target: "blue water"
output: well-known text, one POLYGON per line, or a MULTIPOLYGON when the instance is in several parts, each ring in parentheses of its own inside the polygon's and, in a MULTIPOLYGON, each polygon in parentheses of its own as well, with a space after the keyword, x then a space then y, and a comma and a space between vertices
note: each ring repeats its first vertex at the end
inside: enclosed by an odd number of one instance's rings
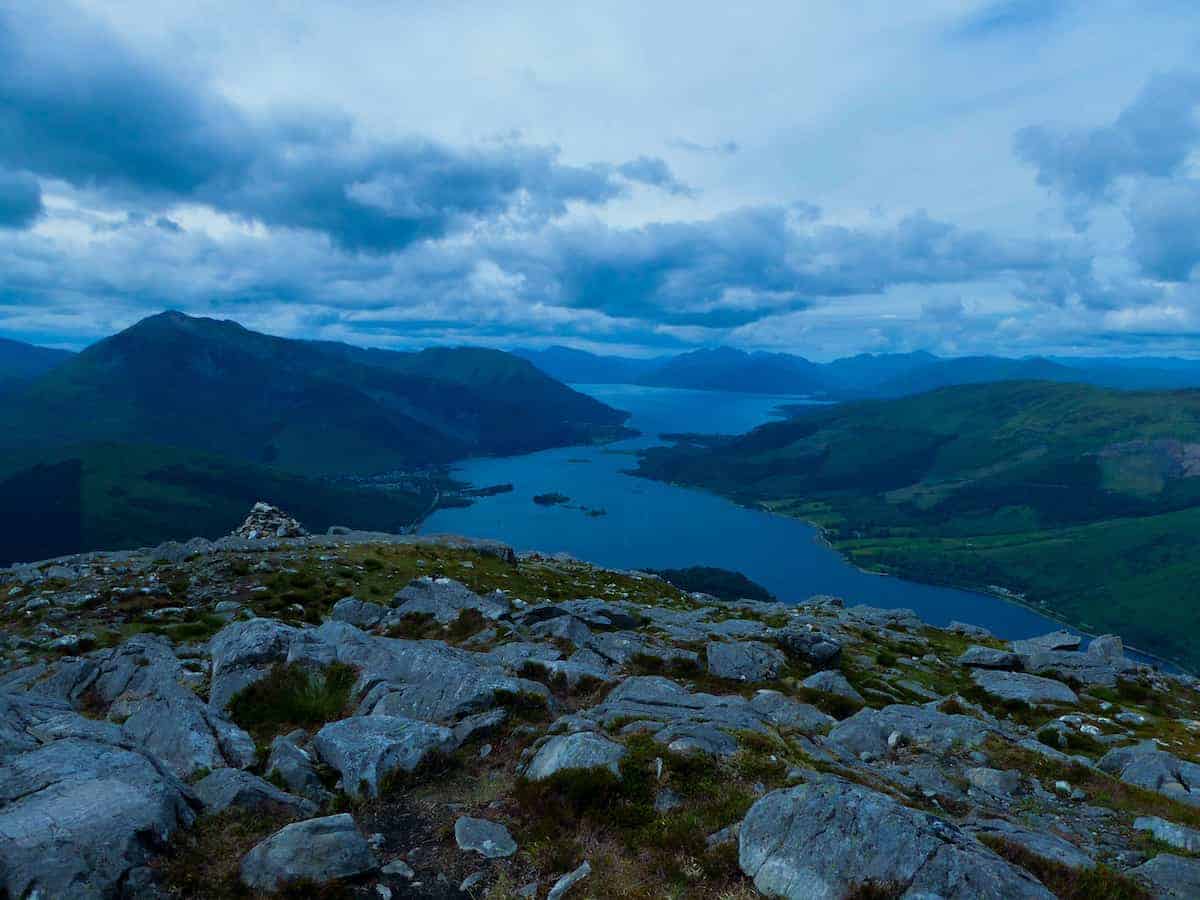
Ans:
POLYGON ((636 464, 636 449, 663 443, 657 436, 665 432, 741 433, 772 419, 779 404, 800 402, 798 398, 616 385, 578 385, 574 387, 632 415, 629 425, 643 433, 640 437, 603 447, 573 447, 514 457, 470 460, 456 469, 456 476, 478 487, 511 482, 515 491, 477 500, 471 507, 438 510, 422 526, 423 533, 444 532, 499 539, 519 549, 562 553, 613 568, 671 568, 706 564, 740 571, 786 601, 799 601, 818 593, 844 597, 848 605, 862 603, 883 607, 910 607, 929 624, 944 625, 955 619, 981 625, 1003 638, 1018 639, 1057 629, 1059 625, 1029 610, 986 595, 863 573, 819 541, 814 528, 800 521, 745 508, 705 492, 642 479, 624 473, 636 464), (588 517, 581 509, 533 504, 533 495, 556 491, 570 497, 572 506, 601 507, 608 512, 604 517, 588 517))

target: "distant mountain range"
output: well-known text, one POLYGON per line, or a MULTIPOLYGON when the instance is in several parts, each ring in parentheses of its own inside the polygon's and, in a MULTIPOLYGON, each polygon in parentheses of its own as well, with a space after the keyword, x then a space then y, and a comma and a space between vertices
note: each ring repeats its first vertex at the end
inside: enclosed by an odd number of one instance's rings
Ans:
POLYGON ((74 355, 6 341, 0 348, 0 372, 11 372, 0 399, 0 507, 28 511, 0 526, 0 561, 99 547, 125 547, 150 537, 214 536, 233 527, 248 504, 261 498, 295 511, 307 506, 305 520, 315 526, 334 523, 395 530, 418 519, 437 498, 432 481, 408 480, 402 488, 368 491, 323 479, 418 468, 471 456, 514 454, 622 436, 626 414, 561 384, 525 360, 497 350, 447 347, 406 354, 334 343, 292 340, 255 333, 235 323, 168 313, 151 317, 74 355))
POLYGON ((758 393, 792 394, 841 400, 905 396, 961 384, 1033 380, 1089 384, 1124 389, 1166 389, 1200 386, 1200 360, 1169 358, 1010 358, 987 356, 942 358, 924 351, 896 354, 862 354, 819 364, 793 354, 749 352, 728 348, 704 349, 673 356, 644 359, 604 356, 562 347, 551 347, 544 350, 514 350, 550 375, 567 383, 627 383, 653 386, 758 393))

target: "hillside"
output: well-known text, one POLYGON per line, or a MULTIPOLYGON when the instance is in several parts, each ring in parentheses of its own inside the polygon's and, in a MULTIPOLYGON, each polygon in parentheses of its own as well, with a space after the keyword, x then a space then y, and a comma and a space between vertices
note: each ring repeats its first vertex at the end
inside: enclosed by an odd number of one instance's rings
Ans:
POLYGON ((480 541, 346 533, 332 536, 222 539, 0 569, 0 835, 0 887, 6 897, 264 897, 711 900, 938 897, 948 900, 1136 900, 1186 896, 1200 880, 1199 839, 1200 699, 1193 679, 1159 672, 1126 657, 1120 638, 1108 634, 1081 648, 1078 637, 1060 632, 1009 643, 967 623, 932 629, 911 613, 813 596, 796 583, 787 603, 686 593, 646 573, 618 572, 480 541))
POLYGON ((561 346, 553 346, 542 349, 514 349, 513 354, 529 361, 553 378, 566 383, 587 384, 619 384, 636 382, 639 378, 662 364, 662 358, 637 358, 603 355, 561 346))
POLYGON ((16 384, 25 382, 42 375, 70 359, 74 355, 68 351, 46 348, 0 337, 0 392, 12 389, 16 384))
POLYGON ((433 487, 384 490, 351 489, 262 467, 183 450, 119 444, 91 444, 0 457, 0 509, 21 510, 23 514, 6 516, 0 524, 0 565, 103 548, 128 549, 196 536, 215 538, 229 531, 256 500, 263 499, 294 511, 315 529, 323 530, 334 524, 381 531, 398 531, 418 521, 433 502, 433 487))
POLYGON ((94 345, 0 403, 0 415, 22 424, 0 436, 0 447, 52 447, 83 442, 111 441, 187 448, 307 474, 365 473, 446 461, 471 455, 511 454, 610 437, 620 432, 625 415, 554 381, 529 363, 498 351, 459 348, 402 353, 272 337, 248 330, 235 323, 164 312, 94 345))
POLYGON ((913 397, 804 410, 792 419, 730 439, 687 438, 673 447, 647 450, 640 460, 639 475, 705 487, 744 502, 818 522, 831 541, 859 564, 923 580, 984 589, 1005 588, 1078 625, 1121 630, 1142 648, 1196 665, 1200 654, 1191 638, 1200 628, 1200 610, 1194 603, 1195 568, 1200 561, 1200 535, 1180 523, 1200 509, 1200 392, 1122 392, 1071 384, 1014 382, 950 388, 913 397))

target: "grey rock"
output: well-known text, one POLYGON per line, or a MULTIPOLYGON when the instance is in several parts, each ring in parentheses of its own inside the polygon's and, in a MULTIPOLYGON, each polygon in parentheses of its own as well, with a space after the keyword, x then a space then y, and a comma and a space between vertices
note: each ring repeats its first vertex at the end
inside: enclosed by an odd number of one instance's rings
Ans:
POLYGON ((816 630, 798 625, 777 630, 774 634, 775 641, 789 654, 806 662, 819 666, 832 666, 842 653, 842 646, 836 639, 816 630))
POLYGON ((463 611, 472 610, 479 612, 486 618, 496 620, 511 611, 508 602, 495 595, 481 597, 459 582, 445 577, 434 578, 426 576, 415 580, 396 594, 395 601, 396 607, 389 616, 389 620, 395 620, 411 614, 421 614, 432 615, 439 624, 447 624, 457 619, 463 611))
POLYGON ((786 664, 786 659, 783 653, 775 648, 755 641, 738 641, 734 642, 710 642, 705 646, 707 669, 714 677, 746 682, 760 682, 775 679, 786 664))
POLYGON ((826 740, 857 756, 865 753, 875 756, 882 756, 890 749, 889 740, 893 734, 897 734, 904 745, 939 754, 958 748, 972 748, 980 746, 993 729, 981 721, 970 716, 945 714, 926 707, 891 705, 878 710, 864 709, 834 726, 826 740))
POLYGON ((455 839, 458 847, 463 850, 476 852, 488 859, 506 858, 515 854, 518 848, 509 831, 501 824, 484 819, 463 816, 457 819, 454 827, 455 839))
POLYGON ((1200 765, 1180 759, 1166 751, 1160 750, 1151 741, 1133 746, 1110 750, 1099 762, 1097 767, 1127 783, 1154 791, 1192 805, 1200 805, 1200 765))
POLYGON ((1142 878, 1152 886, 1158 898, 1173 900, 1193 900, 1200 895, 1200 860, 1186 858, 1164 853, 1129 871, 1129 874, 1142 878))
POLYGON ((377 867, 377 860, 368 843, 359 832, 351 815, 343 814, 308 820, 287 825, 254 847, 242 860, 240 870, 242 882, 252 889, 271 892, 291 882, 306 880, 321 884, 370 872, 377 867))
POLYGON ((176 830, 191 826, 199 803, 184 784, 163 767, 139 751, 79 738, 64 738, 9 758, 0 769, 0 893, 13 897, 109 898, 117 893, 119 883, 130 869, 143 865, 162 848, 176 830))
POLYGON ((668 788, 664 788, 656 793, 653 806, 655 811, 661 815, 669 812, 679 807, 683 803, 683 799, 675 792, 668 788))
POLYGON ((338 601, 331 610, 330 617, 335 620, 344 622, 362 628, 372 628, 381 623, 388 610, 384 606, 349 596, 338 601))
POLYGON ((584 861, 578 868, 558 879, 552 887, 547 896, 547 900, 560 900, 576 885, 590 875, 591 869, 589 862, 584 861))
POLYGON ((1029 874, 1004 861, 951 823, 903 806, 892 799, 859 786, 830 779, 770 793, 755 803, 743 822, 739 838, 739 864, 762 894, 794 900, 839 900, 862 881, 898 882, 910 897, 938 897, 950 900, 1010 900, 1017 897, 1050 900, 1054 897, 1029 874))
POLYGON ((739 750, 738 742, 733 736, 711 724, 696 722, 676 722, 652 733, 657 742, 665 744, 673 752, 682 754, 699 753, 725 758, 733 757, 739 750))
POLYGON ((121 727, 128 738, 156 756, 178 776, 185 779, 204 769, 213 770, 227 766, 242 768, 255 764, 257 756, 254 742, 249 734, 208 707, 195 695, 158 699, 149 699, 133 703, 128 717, 121 727))
POLYGON ((1086 651, 1089 655, 1098 656, 1108 661, 1113 662, 1125 659, 1123 641, 1118 635, 1108 634, 1095 637, 1089 643, 1086 651))
POLYGON ((1043 651, 1022 656, 1023 667, 1030 672, 1072 679, 1085 685, 1114 686, 1122 673, 1136 671, 1136 665, 1122 658, 1112 660, 1101 655, 1074 651, 1043 651))
POLYGON ((802 686, 809 689, 843 697, 859 704, 864 704, 865 700, 859 692, 852 686, 841 672, 833 670, 825 670, 813 674, 801 682, 802 686))
POLYGON ((759 690, 751 700, 750 705, 753 709, 763 714, 778 728, 795 730, 807 734, 823 733, 836 722, 834 718, 822 712, 814 706, 797 701, 775 690, 759 690))
POLYGON ((317 772, 311 755, 301 747, 293 735, 278 736, 272 742, 266 768, 267 776, 277 775, 293 792, 319 803, 323 803, 329 796, 317 772))
POLYGON ((710 635, 733 639, 756 638, 764 637, 772 632, 771 628, 760 621, 743 619, 727 619, 718 622, 705 624, 704 629, 710 635))
POLYGON ((540 748, 526 768, 525 776, 534 781, 545 780, 560 772, 573 769, 606 768, 614 774, 619 774, 619 763, 626 751, 623 746, 592 732, 580 732, 572 734, 552 737, 540 748))
POLYGON ((374 715, 353 717, 325 725, 313 738, 313 746, 320 759, 341 774, 345 792, 352 796, 379 796, 380 782, 394 772, 411 772, 434 752, 448 753, 455 748, 453 733, 447 728, 429 723, 395 716, 374 715))
POLYGON ((1003 700, 1019 700, 1033 705, 1046 703, 1072 705, 1077 705, 1079 701, 1074 691, 1062 682, 1030 674, 992 670, 977 670, 971 673, 973 681, 988 694, 1003 700))
POLYGON ((578 647, 584 647, 592 636, 591 630, 583 620, 571 615, 562 615, 538 622, 529 629, 529 633, 535 638, 565 640, 578 647))
POLYGON ((965 769, 964 774, 968 782, 975 788, 997 797, 1007 797, 1020 790, 1022 783, 1022 777, 1020 772, 1013 770, 1003 771, 987 767, 973 767, 965 769))
POLYGON ((991 835, 1003 838, 1020 845, 1035 854, 1073 868, 1088 869, 1095 867, 1095 861, 1090 855, 1075 845, 1050 831, 1036 831, 1001 819, 987 819, 967 824, 964 829, 974 835, 991 835))
POLYGON ((955 620, 950 622, 946 629, 947 631, 976 639, 993 637, 991 632, 984 627, 955 620))
POLYGON ((416 876, 414 871, 403 859, 395 859, 381 867, 380 871, 383 875, 402 878, 406 880, 411 880, 416 876))
POLYGON ((741 696, 721 696, 692 692, 669 679, 657 676, 635 676, 627 678, 609 693, 604 702, 586 712, 589 717, 605 725, 621 720, 646 720, 651 722, 712 724, 732 731, 751 730, 767 733, 772 729, 769 718, 741 696))
POLYGON ((317 805, 311 801, 285 792, 259 777, 241 770, 225 768, 214 771, 195 784, 193 789, 208 813, 216 813, 232 807, 247 809, 272 809, 283 810, 299 816, 313 816, 317 811, 317 805))
POLYGON ((847 618, 879 628, 884 628, 903 631, 912 631, 919 630, 924 624, 913 609, 905 608, 878 608, 865 605, 855 605, 845 611, 847 618))
POLYGON ((1013 652, 982 646, 974 645, 969 647, 958 657, 957 662, 963 666, 981 668, 1005 670, 1014 670, 1020 668, 1021 660, 1019 656, 1013 652))
POLYGON ((1081 639, 1079 635, 1060 630, 1051 633, 1023 640, 1013 641, 1011 645, 1014 652, 1024 655, 1047 651, 1064 650, 1075 650, 1081 645, 1081 639))
POLYGON ((1136 818, 1132 827, 1137 830, 1147 831, 1156 839, 1173 847, 1192 853, 1200 852, 1200 830, 1183 826, 1154 816, 1145 816, 1136 818))

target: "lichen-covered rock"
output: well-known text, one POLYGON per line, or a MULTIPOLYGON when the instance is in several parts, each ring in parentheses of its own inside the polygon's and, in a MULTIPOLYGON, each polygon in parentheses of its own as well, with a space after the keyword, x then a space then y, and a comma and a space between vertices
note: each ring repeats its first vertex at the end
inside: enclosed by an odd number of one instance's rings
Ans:
POLYGON ((794 657, 817 666, 832 666, 841 655, 842 651, 841 643, 832 637, 821 632, 801 625, 797 625, 777 630, 774 634, 775 641, 794 657))
POLYGON ((123 732, 133 741, 153 754, 181 778, 187 779, 200 770, 213 770, 227 766, 242 768, 254 765, 257 755, 254 742, 249 734, 209 708, 197 697, 191 695, 162 699, 148 699, 132 703, 130 714, 122 726, 123 732))
POLYGON ((266 676, 274 664, 285 662, 294 643, 301 639, 301 630, 272 619, 257 618, 230 624, 215 635, 210 643, 211 675, 209 705, 216 710, 224 711, 235 694, 266 676))
POLYGON ((1157 840, 1163 843, 1190 853, 1200 852, 1200 830, 1181 825, 1153 816, 1144 816, 1136 818, 1133 825, 1134 829, 1148 832, 1157 840))
POLYGON ((561 772, 573 769, 607 769, 614 774, 619 774, 619 763, 626 753, 623 746, 592 732, 578 732, 573 734, 551 737, 538 751, 525 769, 525 776, 533 781, 545 780, 561 772))
POLYGON ((932 815, 907 808, 888 797, 860 786, 830 779, 770 793, 755 803, 743 822, 739 836, 739 863, 763 895, 798 900, 840 900, 856 887, 868 881, 897 884, 907 897, 940 897, 946 900, 1052 900, 1053 896, 1029 874, 1001 859, 955 826, 932 815))
POLYGON ((351 815, 346 813, 294 823, 286 826, 257 845, 243 858, 240 868, 241 881, 250 889, 273 892, 289 883, 305 880, 319 884, 360 875, 376 869, 378 862, 368 843, 358 830, 351 815))
POLYGON ((1027 655, 1040 652, 1063 650, 1075 650, 1081 645, 1081 637, 1077 634, 1060 630, 1051 633, 1027 639, 1012 641, 1012 651, 1022 655, 1027 655))
POLYGON ((984 646, 974 645, 967 648, 958 658, 958 663, 963 666, 969 667, 1006 670, 1018 669, 1021 664, 1020 657, 1013 652, 984 646))
POLYGON ((1052 679, 1024 673, 993 670, 977 670, 972 673, 972 679, 980 688, 990 695, 1002 700, 1022 701, 1032 705, 1049 703, 1053 704, 1078 705, 1078 697, 1072 689, 1063 683, 1052 679))
POLYGON ((1140 878, 1151 885, 1158 900, 1194 900, 1200 896, 1200 860, 1162 853, 1130 871, 1130 874, 1140 878))
POLYGON ((814 706, 797 701, 778 691, 765 689, 758 691, 750 701, 751 707, 766 716, 772 724, 781 729, 792 729, 806 734, 823 733, 836 722, 834 718, 822 712, 814 706))
POLYGON ((351 796, 378 796, 381 782, 393 772, 412 772, 433 753, 449 753, 457 746, 451 729, 429 723, 396 716, 374 715, 353 717, 325 725, 314 737, 313 746, 321 760, 341 774, 345 792, 351 796))
POLYGON ((706 661, 708 670, 715 677, 744 682, 761 682, 775 678, 787 663, 783 652, 760 642, 748 641, 710 642, 706 645, 706 661))
POLYGON ((276 737, 272 742, 266 769, 268 777, 277 776, 294 792, 318 803, 323 802, 329 796, 316 770, 313 759, 309 752, 300 746, 299 739, 305 737, 303 732, 276 737))

